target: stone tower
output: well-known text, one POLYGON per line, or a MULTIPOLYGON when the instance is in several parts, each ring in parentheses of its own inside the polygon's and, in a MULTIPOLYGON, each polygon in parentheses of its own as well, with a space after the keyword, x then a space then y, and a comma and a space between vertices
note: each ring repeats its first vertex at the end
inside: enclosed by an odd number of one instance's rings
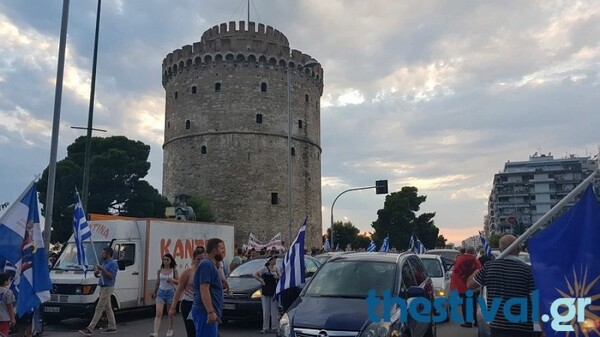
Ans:
POLYGON ((235 224, 236 244, 246 244, 250 231, 265 241, 280 232, 289 245, 288 208, 288 70, 290 70, 292 129, 292 231, 294 237, 305 216, 310 217, 305 240, 308 247, 320 247, 322 230, 321 215, 320 100, 323 89, 323 71, 320 64, 313 67, 304 67, 311 57, 296 50, 291 50, 287 38, 280 32, 269 26, 244 21, 224 23, 208 30, 201 36, 201 41, 178 49, 167 55, 162 64, 162 83, 166 92, 163 182, 163 194, 172 201, 176 195, 184 194, 202 197, 214 211, 218 221, 235 224))

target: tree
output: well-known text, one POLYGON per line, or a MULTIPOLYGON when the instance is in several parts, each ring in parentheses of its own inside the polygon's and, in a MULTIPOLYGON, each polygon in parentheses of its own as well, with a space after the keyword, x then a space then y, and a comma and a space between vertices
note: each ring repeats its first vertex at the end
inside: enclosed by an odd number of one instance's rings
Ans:
POLYGON ((490 235, 488 239, 488 244, 489 244, 491 248, 499 248, 499 242, 500 236, 495 234, 494 235, 490 235))
POLYGON ((443 235, 439 235, 437 241, 436 247, 444 248, 446 245, 447 240, 443 235))
POLYGON ((433 218, 436 213, 423 213, 419 215, 415 214, 420 210, 420 205, 426 201, 426 196, 418 195, 418 189, 415 187, 404 187, 399 191, 387 195, 384 204, 384 208, 377 211, 378 219, 371 225, 375 230, 373 237, 379 247, 382 243, 384 238, 389 234, 390 246, 396 248, 401 251, 408 249, 410 237, 415 234, 427 249, 437 246, 438 241, 439 229, 434 224, 433 218))
MULTIPOLYGON (((105 138, 92 137, 88 201, 86 213, 112 214, 126 216, 164 218, 165 207, 170 203, 162 195, 146 181, 142 180, 147 174, 151 164, 147 160, 151 147, 139 141, 134 141, 122 136, 115 136, 105 138)), ((82 136, 67 148, 67 157, 57 163, 54 203, 54 213, 52 224, 52 241, 64 242, 72 233, 72 220, 75 186, 81 192, 85 151, 85 141, 86 137, 82 136)), ((47 167, 42 176, 36 183, 42 205, 42 213, 45 213, 45 207, 48 173, 47 167)))
POLYGON ((186 202, 187 206, 193 207, 192 208, 196 217, 196 221, 214 222, 216 219, 212 210, 201 197, 190 197, 186 202))
POLYGON ((353 248, 357 249, 362 248, 366 249, 370 245, 371 239, 371 238, 365 235, 357 235, 353 248))
MULTIPOLYGON (((358 243, 357 238, 359 231, 351 222, 343 222, 339 221, 333 223, 334 235, 333 240, 336 247, 332 247, 334 250, 338 245, 340 249, 344 250, 348 244, 351 244, 354 249, 358 243)), ((327 229, 328 237, 331 237, 331 229, 327 229)))

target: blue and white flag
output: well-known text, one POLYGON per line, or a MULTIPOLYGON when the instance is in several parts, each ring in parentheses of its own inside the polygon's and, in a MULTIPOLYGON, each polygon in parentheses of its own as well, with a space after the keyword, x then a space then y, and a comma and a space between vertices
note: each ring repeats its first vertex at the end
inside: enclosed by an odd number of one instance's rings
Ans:
POLYGON ((367 252, 375 252, 376 250, 376 245, 374 241, 372 239, 370 243, 370 244, 367 249, 367 252))
POLYGON ((422 254, 426 253, 427 250, 420 240, 413 234, 410 239, 409 246, 410 244, 409 251, 415 254, 422 254))
POLYGON ((489 244, 486 239, 481 232, 479 233, 482 246, 487 256, 490 257, 492 256, 492 250, 489 244))
POLYGON ((73 226, 74 237, 76 245, 77 255, 77 259, 78 263, 84 271, 84 275, 87 270, 88 263, 83 244, 84 240, 91 238, 91 232, 86 219, 84 210, 83 209, 80 197, 78 192, 76 192, 75 200, 75 204, 73 226))
POLYGON ((304 223, 284 257, 282 265, 282 274, 278 282, 275 295, 282 293, 286 289, 294 288, 305 282, 305 264, 304 257, 305 235, 306 225, 308 217, 304 219, 304 223))
POLYGON ((413 253, 415 253, 416 249, 415 248, 414 233, 410 238, 409 243, 409 251, 413 253))
POLYGON ((385 236, 387 237, 385 238, 380 249, 380 252, 389 252, 389 236, 385 236))
POLYGON ((324 249, 327 253, 328 252, 331 250, 331 246, 328 238, 325 240, 324 249))
POLYGON ((427 250, 420 240, 417 237, 416 245, 417 243, 417 254, 422 254, 426 253, 427 250))
POLYGON ((52 286, 49 275, 46 252, 39 221, 38 197, 36 188, 33 181, 19 198, 9 208, 0 219, 0 255, 17 268, 14 283, 18 290, 16 307, 19 318, 50 299, 50 290, 52 286))

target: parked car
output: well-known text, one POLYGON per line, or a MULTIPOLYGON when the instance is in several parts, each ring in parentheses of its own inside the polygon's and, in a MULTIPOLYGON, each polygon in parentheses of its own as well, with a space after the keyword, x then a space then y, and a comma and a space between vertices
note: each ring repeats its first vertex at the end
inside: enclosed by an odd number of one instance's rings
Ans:
POLYGON ((424 265, 417 255, 409 253, 355 253, 337 255, 331 258, 319 269, 287 312, 282 315, 277 333, 278 337, 341 336, 391 336, 434 337, 437 332, 433 317, 431 322, 417 322, 409 316, 406 322, 401 321, 398 309, 391 313, 392 322, 374 322, 369 320, 369 308, 365 301, 370 290, 375 290, 375 295, 381 298, 384 291, 391 291, 391 296, 405 299, 410 303, 417 297, 423 297, 433 302, 434 292, 432 280, 428 276, 424 265))
MULTIPOLYGON (((241 265, 231 272, 227 279, 231 290, 231 295, 226 294, 224 298, 223 313, 222 321, 235 320, 243 320, 262 319, 261 289, 261 285, 257 280, 253 278, 252 274, 265 264, 269 257, 267 256, 261 256, 250 260, 241 265)), ((316 259, 310 256, 305 256, 305 274, 308 281, 317 270, 321 263, 316 259)), ((278 268, 282 268, 283 255, 277 257, 276 263, 278 268)), ((296 292, 300 293, 301 289, 296 292)))
POLYGON ((427 251, 427 254, 439 255, 452 262, 453 263, 455 262, 457 258, 460 253, 458 250, 454 249, 433 249, 427 251))
MULTIPOLYGON (((422 261, 426 269, 429 276, 432 280, 435 292, 435 297, 443 297, 447 298, 450 293, 450 273, 445 266, 444 262, 442 257, 438 255, 428 254, 420 254, 419 257, 422 261)), ((446 310, 448 311, 448 306, 446 306, 446 310)))

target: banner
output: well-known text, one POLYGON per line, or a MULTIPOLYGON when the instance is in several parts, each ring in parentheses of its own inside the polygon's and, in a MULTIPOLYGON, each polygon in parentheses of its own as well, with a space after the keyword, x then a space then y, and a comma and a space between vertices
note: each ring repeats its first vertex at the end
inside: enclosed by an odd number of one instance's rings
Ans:
POLYGON ((282 238, 281 233, 276 234, 269 242, 265 243, 264 243, 259 240, 251 233, 250 233, 248 242, 247 246, 249 250, 253 248, 257 251, 259 251, 265 248, 268 250, 274 248, 280 250, 283 248, 282 243, 282 238))

